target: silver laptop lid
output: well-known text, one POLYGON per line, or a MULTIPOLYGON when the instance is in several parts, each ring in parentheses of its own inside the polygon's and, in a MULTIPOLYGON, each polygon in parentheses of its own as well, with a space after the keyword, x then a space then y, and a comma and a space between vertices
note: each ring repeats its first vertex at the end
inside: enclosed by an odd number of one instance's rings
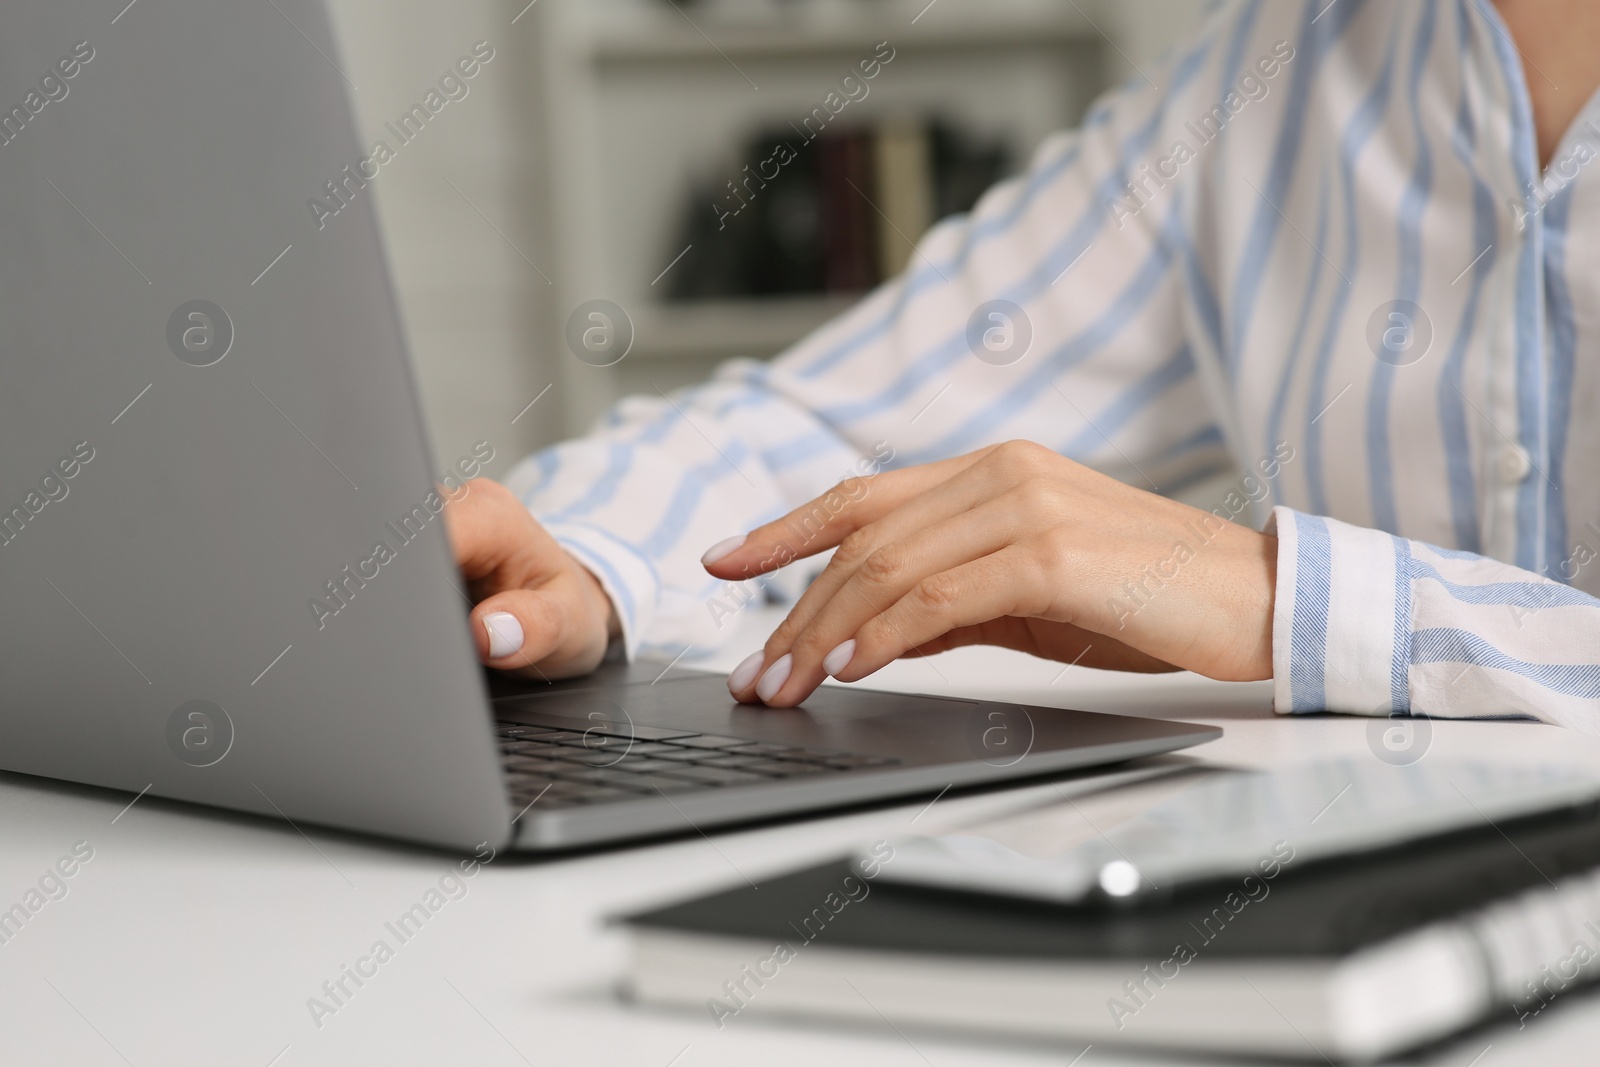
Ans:
POLYGON ((9 0, 0 16, 0 768, 457 846, 507 839, 510 827, 481 684, 464 620, 469 607, 450 557, 417 405, 361 161, 329 19, 319 0, 250 4, 163 0, 108 12, 52 0, 9 0), (329 202, 336 181, 349 205, 320 220, 309 201, 329 202))

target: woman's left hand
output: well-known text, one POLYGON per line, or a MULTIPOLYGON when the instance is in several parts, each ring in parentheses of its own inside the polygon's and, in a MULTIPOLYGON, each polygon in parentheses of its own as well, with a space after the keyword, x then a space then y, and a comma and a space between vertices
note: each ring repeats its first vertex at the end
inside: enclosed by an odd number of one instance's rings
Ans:
POLYGON ((726 542, 707 554, 707 571, 730 582, 751 578, 799 558, 838 547, 832 559, 764 646, 730 674, 729 689, 740 701, 783 707, 799 704, 828 676, 856 682, 901 656, 925 655, 968 644, 995 644, 1086 666, 1139 671, 1186 669, 1221 680, 1271 678, 1276 539, 1180 503, 1124 485, 1034 443, 1015 441, 944 461, 853 480, 751 533, 731 551, 726 542))

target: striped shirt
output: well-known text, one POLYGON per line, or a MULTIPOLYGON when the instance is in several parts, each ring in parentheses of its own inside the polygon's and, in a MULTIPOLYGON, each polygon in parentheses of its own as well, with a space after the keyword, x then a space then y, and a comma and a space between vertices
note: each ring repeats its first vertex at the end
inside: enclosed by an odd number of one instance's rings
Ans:
MULTIPOLYGON (((1217 5, 1194 41, 1092 107, 1079 130, 1046 140, 1023 175, 992 188, 969 215, 944 220, 921 240, 906 272, 771 362, 730 361, 707 382, 673 396, 624 399, 589 436, 528 457, 508 479, 539 520, 601 580, 621 616, 628 652, 715 647, 731 613, 754 596, 793 594, 793 581, 731 586, 708 579, 697 560, 705 546, 779 516, 855 472, 932 461, 1008 439, 1029 439, 1131 483, 1170 495, 1227 470, 1244 472, 1212 511, 1277 532, 1279 559, 1273 638, 1276 709, 1466 716, 1519 715, 1600 732, 1600 420, 1580 414, 1600 410, 1600 240, 1600 200, 1600 101, 1590 101, 1542 173, 1521 57, 1489 0, 1234 0, 1217 5)), ((1130 603, 1151 590, 1143 578, 1128 585, 1130 603)))

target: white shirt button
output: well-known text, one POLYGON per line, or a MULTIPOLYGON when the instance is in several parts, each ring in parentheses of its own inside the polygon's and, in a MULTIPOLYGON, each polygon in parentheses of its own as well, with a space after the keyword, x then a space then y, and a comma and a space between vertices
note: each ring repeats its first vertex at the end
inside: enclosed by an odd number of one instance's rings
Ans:
POLYGON ((1507 448, 1500 454, 1499 461, 1500 474, 1507 482, 1521 482, 1532 472, 1532 462, 1527 452, 1522 447, 1512 446, 1507 448))

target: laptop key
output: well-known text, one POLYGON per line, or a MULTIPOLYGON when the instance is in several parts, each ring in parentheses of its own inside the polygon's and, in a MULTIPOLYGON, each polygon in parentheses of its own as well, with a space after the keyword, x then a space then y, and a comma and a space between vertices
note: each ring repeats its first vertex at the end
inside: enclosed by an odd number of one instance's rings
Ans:
POLYGON ((592 776, 598 772, 593 768, 586 767, 580 764, 561 764, 549 772, 549 777, 567 785, 582 784, 592 782, 592 776))
POLYGON ((622 736, 629 736, 642 741, 668 741, 699 736, 695 731, 684 730, 661 727, 644 726, 627 723, 611 723, 622 736))
POLYGON ((795 761, 774 761, 781 770, 772 772, 777 777, 795 777, 818 774, 837 773, 837 769, 820 764, 795 761))
POLYGON ((669 776, 710 785, 722 786, 752 784, 768 780, 763 775, 731 768, 726 769, 709 767, 681 765, 675 767, 669 772, 660 772, 663 777, 669 776))
POLYGON ((582 782, 600 780, 595 776, 603 776, 612 781, 642 781, 645 775, 659 769, 671 769, 679 765, 665 763, 638 771, 631 770, 634 763, 643 761, 625 761, 618 764, 592 767, 579 763, 563 763, 555 765, 557 769, 550 771, 551 776, 564 781, 575 781, 582 782))
MULTIPOLYGON (((747 742, 729 750, 740 755, 781 755, 793 758, 806 758, 813 755, 802 748, 780 744, 747 742)), ((813 757, 818 759, 823 758, 821 755, 813 757)))
POLYGON ((595 788, 585 782, 547 782, 536 789, 528 789, 522 790, 524 800, 531 800, 535 797, 557 798, 562 797, 576 797, 585 790, 595 788))
POLYGON ((622 750, 580 751, 570 756, 562 756, 562 762, 571 763, 594 767, 603 767, 616 765, 625 759, 625 754, 622 750))
POLYGON ((581 788, 581 783, 571 782, 547 775, 534 775, 528 777, 512 779, 512 787, 514 791, 529 795, 537 793, 549 786, 555 793, 571 792, 581 788))
POLYGON ((592 769, 578 772, 570 772, 563 776, 563 780, 580 782, 592 786, 601 786, 630 792, 643 793, 652 792, 648 782, 639 776, 607 769, 592 769))
POLYGON ((778 760, 755 756, 731 756, 710 765, 719 768, 739 769, 773 777, 782 777, 805 773, 823 772, 827 769, 816 764, 778 760))
POLYGON ((711 749, 730 747, 752 743, 750 739, 719 735, 703 734, 695 736, 682 738, 673 741, 674 745, 711 749))
POLYGON ((550 770, 565 765, 544 761, 517 757, 502 762, 502 768, 507 775, 521 777, 551 777, 550 770))
POLYGON ((539 737, 540 741, 547 743, 556 743, 571 740, 581 741, 585 737, 585 732, 543 728, 544 732, 539 737))
POLYGON ((543 754, 543 757, 553 762, 578 763, 586 763, 598 756, 601 762, 614 762, 619 758, 619 754, 605 753, 596 753, 585 748, 560 747, 552 746, 551 750, 543 754))
POLYGON ((658 753, 653 758, 665 761, 684 762, 693 762, 720 757, 722 753, 712 750, 702 750, 683 748, 679 748, 672 751, 658 753))
POLYGON ((505 770, 508 775, 514 775, 520 778, 537 778, 547 780, 552 780, 561 776, 557 772, 559 768, 570 766, 565 764, 551 764, 531 761, 514 764, 505 764, 505 770))
POLYGON ((554 757, 549 751, 538 749, 502 754, 502 763, 507 766, 522 764, 541 765, 555 765, 563 761, 554 757))
POLYGON ((554 784, 550 781, 530 778, 516 778, 508 777, 506 781, 508 794, 514 799, 521 798, 521 802, 525 803, 541 793, 548 786, 554 784))
POLYGON ((652 795, 657 793, 670 795, 679 793, 703 791, 714 786, 710 784, 690 781, 680 777, 672 777, 652 774, 641 776, 641 780, 649 786, 652 795))
POLYGON ((697 758, 693 761, 697 764, 725 766, 729 760, 736 758, 740 754, 724 749, 706 749, 697 751, 697 758))
POLYGON ((560 736, 553 742, 559 746, 598 749, 615 749, 619 750, 627 748, 633 743, 630 738, 598 733, 588 733, 573 737, 560 736))
POLYGON ((502 755, 502 764, 509 766, 523 764, 555 764, 563 761, 554 752, 547 750, 532 749, 502 755))
POLYGON ((625 744, 621 747, 627 754, 629 758, 639 757, 654 756, 660 753, 680 751, 675 745, 662 742, 653 742, 635 741, 630 744, 625 744))
POLYGON ((638 725, 630 722, 610 721, 598 721, 582 731, 560 731, 575 736, 611 736, 625 739, 630 737, 640 741, 661 741, 698 736, 695 731, 638 725))
POLYGON ((662 760, 649 757, 637 759, 630 757, 614 765, 615 770, 622 773, 641 774, 650 774, 677 769, 684 765, 676 761, 662 760))
POLYGON ((568 789, 558 788, 558 784, 548 784, 535 789, 513 791, 511 794, 512 802, 519 807, 530 807, 534 805, 545 805, 570 798, 581 793, 583 786, 568 789))

